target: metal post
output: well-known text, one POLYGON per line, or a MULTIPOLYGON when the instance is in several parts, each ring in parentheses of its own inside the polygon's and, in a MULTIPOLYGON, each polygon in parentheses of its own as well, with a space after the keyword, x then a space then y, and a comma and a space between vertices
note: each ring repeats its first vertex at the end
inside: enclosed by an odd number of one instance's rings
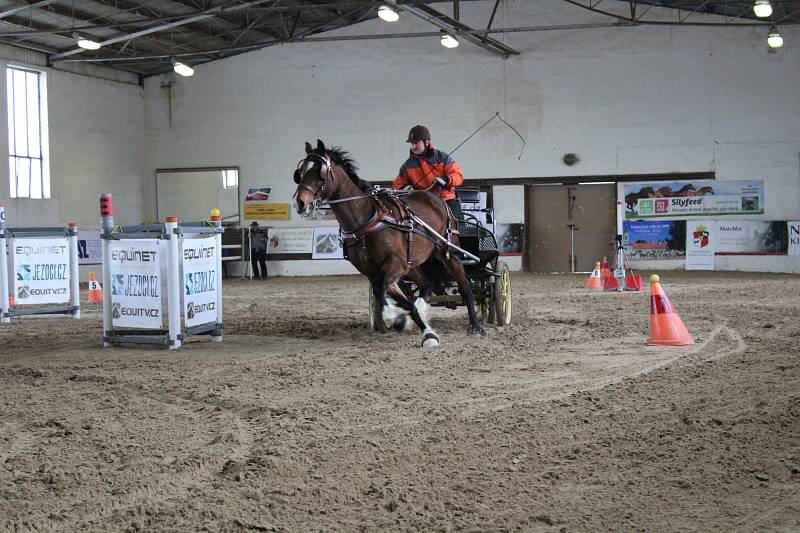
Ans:
POLYGON ((212 342, 222 342, 222 325, 223 323, 222 310, 222 218, 217 209, 213 209, 210 219, 212 224, 216 230, 215 237, 216 259, 216 286, 217 290, 216 299, 216 326, 217 328, 212 336, 212 342))
POLYGON ((112 195, 108 193, 101 193, 100 198, 101 230, 102 262, 103 298, 103 347, 110 347, 113 332, 112 317, 112 307, 111 298, 112 290, 110 266, 111 265, 110 248, 111 237, 114 228, 112 195))
POLYGON ((617 212, 617 233, 616 238, 617 250, 616 267, 613 273, 614 277, 617 278, 618 284, 617 290, 621 293, 624 289, 625 279, 625 256, 623 244, 623 225, 624 209, 623 202, 619 200, 616 202, 617 212))
POLYGON ((165 229, 168 241, 168 268, 167 272, 168 310, 168 324, 169 350, 181 348, 181 295, 180 262, 180 233, 178 229, 178 217, 165 217, 165 229))
POLYGON ((70 269, 70 314, 73 319, 80 319, 80 297, 78 249, 78 224, 69 222, 67 231, 69 241, 70 269))
POLYGON ((0 323, 10 323, 9 310, 9 297, 8 274, 7 256, 6 247, 6 217, 4 205, 0 203, 0 323))

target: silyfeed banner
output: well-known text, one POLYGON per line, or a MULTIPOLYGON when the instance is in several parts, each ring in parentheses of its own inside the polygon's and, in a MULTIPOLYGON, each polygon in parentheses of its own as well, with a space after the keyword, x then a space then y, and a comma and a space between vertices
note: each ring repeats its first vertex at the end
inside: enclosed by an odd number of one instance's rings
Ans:
POLYGON ((764 213, 764 180, 725 181, 717 180, 685 180, 683 181, 648 182, 633 182, 624 184, 625 219, 696 216, 711 217, 722 215, 755 215, 764 213))

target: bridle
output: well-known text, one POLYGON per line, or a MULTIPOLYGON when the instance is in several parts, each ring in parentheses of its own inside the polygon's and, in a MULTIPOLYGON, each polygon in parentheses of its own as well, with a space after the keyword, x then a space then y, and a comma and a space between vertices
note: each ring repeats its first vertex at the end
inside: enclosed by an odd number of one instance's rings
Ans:
POLYGON ((325 194, 329 187, 329 181, 334 178, 332 166, 329 156, 311 152, 304 159, 300 160, 294 173, 294 180, 298 185, 298 190, 303 189, 309 192, 313 195, 312 205, 315 209, 318 204, 327 200, 325 194), (304 181, 306 177, 315 167, 319 162, 319 176, 316 180, 321 182, 321 185, 315 189, 305 184, 304 181), (304 172, 303 169, 309 162, 315 163, 304 172))

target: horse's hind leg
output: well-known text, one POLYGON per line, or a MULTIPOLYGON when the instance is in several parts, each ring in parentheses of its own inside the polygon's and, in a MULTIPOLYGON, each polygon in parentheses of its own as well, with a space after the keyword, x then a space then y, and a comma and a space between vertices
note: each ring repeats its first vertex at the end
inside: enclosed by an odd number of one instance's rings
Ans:
POLYGON ((442 260, 458 285, 460 293, 467 307, 470 324, 469 333, 478 336, 485 336, 485 332, 479 323, 475 309, 474 298, 471 288, 462 264, 452 254, 447 258, 442 260))

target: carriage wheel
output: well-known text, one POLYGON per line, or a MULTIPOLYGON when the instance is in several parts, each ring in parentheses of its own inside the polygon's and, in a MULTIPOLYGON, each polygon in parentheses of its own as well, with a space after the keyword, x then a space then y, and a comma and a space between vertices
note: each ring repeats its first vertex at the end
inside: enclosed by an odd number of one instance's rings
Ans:
POLYGON ((385 325, 381 313, 379 300, 375 299, 371 284, 369 286, 369 294, 368 323, 369 329, 373 331, 384 332, 386 331, 385 325))
POLYGON ((499 275, 494 281, 493 302, 493 307, 496 319, 496 324, 501 326, 510 325, 512 316, 512 295, 510 277, 510 270, 505 262, 500 261, 497 266, 499 275))
POLYGON ((491 324, 495 324, 495 313, 493 299, 494 284, 491 278, 485 278, 481 280, 481 289, 479 294, 477 294, 477 301, 481 316, 481 319, 486 323, 491 324))

